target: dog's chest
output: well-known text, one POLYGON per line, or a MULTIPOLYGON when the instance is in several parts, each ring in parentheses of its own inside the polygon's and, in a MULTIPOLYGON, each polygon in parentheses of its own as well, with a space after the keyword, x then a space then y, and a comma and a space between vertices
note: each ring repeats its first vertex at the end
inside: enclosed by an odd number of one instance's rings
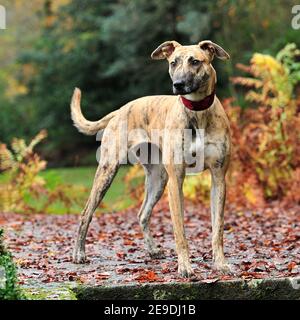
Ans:
POLYGON ((187 168, 188 174, 195 174, 200 172, 204 170, 204 164, 205 160, 204 156, 205 144, 205 122, 199 120, 195 117, 189 117, 187 127, 184 134, 184 143, 185 161, 187 168))
POLYGON ((198 173, 211 166, 217 164, 221 166, 224 164, 225 160, 224 160, 229 153, 229 139, 227 135, 225 130, 211 131, 211 123, 207 122, 211 119, 208 117, 203 117, 201 118, 193 117, 189 119, 188 128, 191 138, 185 139, 185 150, 187 150, 187 165, 190 169, 191 173, 198 173))

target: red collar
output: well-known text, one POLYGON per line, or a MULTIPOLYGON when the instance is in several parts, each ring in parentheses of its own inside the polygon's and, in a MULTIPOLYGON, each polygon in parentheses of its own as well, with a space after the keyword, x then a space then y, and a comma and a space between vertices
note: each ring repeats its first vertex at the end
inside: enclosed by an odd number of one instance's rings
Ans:
POLYGON ((212 93, 201 100, 199 101, 192 101, 187 99, 183 96, 181 96, 181 100, 186 108, 193 111, 202 111, 207 109, 213 104, 215 95, 215 91, 214 89, 212 93))

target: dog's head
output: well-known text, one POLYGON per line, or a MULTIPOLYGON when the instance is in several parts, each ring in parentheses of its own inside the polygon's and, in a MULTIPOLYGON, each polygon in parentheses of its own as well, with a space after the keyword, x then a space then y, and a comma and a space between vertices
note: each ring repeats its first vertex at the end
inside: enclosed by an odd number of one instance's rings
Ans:
POLYGON ((197 92, 199 93, 206 92, 209 87, 213 87, 216 81, 216 73, 211 63, 215 56, 220 59, 225 60, 229 59, 229 54, 222 48, 218 45, 208 40, 198 42, 198 45, 184 46, 175 41, 167 41, 160 45, 151 55, 152 59, 167 59, 169 63, 169 73, 173 83, 173 90, 174 94, 178 94, 185 95, 197 92))

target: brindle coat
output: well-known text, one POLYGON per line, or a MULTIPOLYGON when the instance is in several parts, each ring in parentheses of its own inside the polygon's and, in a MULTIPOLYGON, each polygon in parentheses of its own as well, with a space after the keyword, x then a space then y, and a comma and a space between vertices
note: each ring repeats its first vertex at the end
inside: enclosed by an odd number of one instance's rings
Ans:
MULTIPOLYGON (((205 130, 204 169, 209 169, 212 177, 211 198, 212 244, 214 268, 225 272, 230 271, 230 266, 226 263, 223 250, 224 205, 226 192, 225 177, 229 162, 231 145, 229 122, 221 104, 216 95, 212 105, 204 111, 191 111, 184 106, 179 96, 148 96, 130 102, 118 110, 95 122, 88 121, 82 115, 80 106, 81 94, 80 89, 75 89, 71 105, 72 118, 76 127, 82 132, 89 135, 95 134, 100 130, 105 129, 102 139, 101 150, 101 157, 89 198, 83 211, 73 256, 73 262, 82 264, 85 260, 85 241, 89 224, 93 214, 109 187, 120 165, 119 161, 113 161, 107 156, 112 147, 117 147, 120 142, 120 125, 121 121, 127 121, 128 131, 138 128, 144 129, 149 133, 151 129, 176 129, 183 130, 192 127, 205 130)), ((165 164, 143 164, 146 173, 145 198, 138 215, 145 240, 145 244, 150 256, 157 258, 163 256, 154 241, 149 228, 149 221, 153 208, 161 197, 166 185, 168 185, 168 195, 178 258, 178 272, 183 276, 190 277, 193 273, 190 262, 188 245, 184 228, 183 185, 186 164, 174 164, 171 158, 183 139, 174 139, 166 134, 165 140, 171 151, 168 156, 170 161, 165 164)), ((169 71, 173 84, 174 93, 182 95, 189 100, 196 101, 200 100, 212 93, 216 82, 216 73, 211 64, 214 56, 224 60, 229 58, 228 54, 219 46, 210 41, 202 41, 197 45, 183 46, 175 41, 168 41, 159 46, 150 56, 154 59, 167 59, 169 63, 169 71)), ((128 141, 128 150, 144 143, 151 143, 148 137, 138 133, 128 141)), ((160 144, 159 148, 163 152, 164 145, 160 144)))

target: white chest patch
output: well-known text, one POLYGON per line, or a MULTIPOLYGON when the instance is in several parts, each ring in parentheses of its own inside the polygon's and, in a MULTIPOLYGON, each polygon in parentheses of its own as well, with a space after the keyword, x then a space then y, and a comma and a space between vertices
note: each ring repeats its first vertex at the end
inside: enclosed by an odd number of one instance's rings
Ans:
POLYGON ((192 138, 189 142, 187 139, 187 144, 189 144, 186 148, 187 152, 185 154, 185 163, 187 164, 186 173, 188 175, 193 175, 202 172, 204 169, 204 151, 205 147, 204 134, 204 130, 202 129, 197 129, 194 134, 192 138))

